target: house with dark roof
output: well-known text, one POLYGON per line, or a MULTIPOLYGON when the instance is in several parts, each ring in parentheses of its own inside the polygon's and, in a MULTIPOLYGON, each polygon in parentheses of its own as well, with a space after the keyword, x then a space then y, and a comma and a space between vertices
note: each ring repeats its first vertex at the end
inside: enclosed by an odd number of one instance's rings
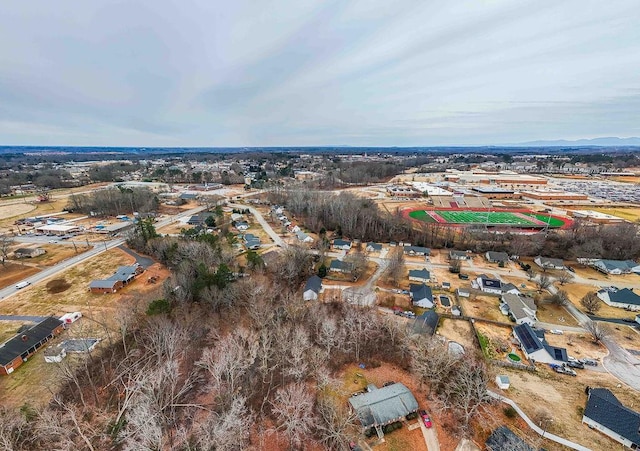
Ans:
POLYGON ((629 310, 636 311, 640 311, 640 296, 631 289, 626 288, 622 289, 613 288, 602 289, 597 292, 597 296, 608 305, 613 307, 622 308, 629 310))
POLYGON ((322 279, 316 275, 312 275, 307 281, 304 288, 303 293, 303 298, 305 301, 316 300, 318 299, 318 295, 322 289, 322 279))
POLYGON ((508 254, 504 252, 499 252, 490 251, 486 252, 485 257, 488 262, 495 263, 506 263, 509 259, 509 258, 508 254))
POLYGON ((493 279, 483 274, 476 279, 477 288, 486 293, 498 294, 502 294, 502 288, 501 281, 497 279, 493 279))
POLYGON ((333 260, 332 260, 329 267, 329 271, 344 273, 351 273, 353 270, 353 265, 349 262, 347 262, 337 259, 333 260))
POLYGON ((430 248, 428 248, 417 246, 404 246, 404 253, 408 255, 415 256, 413 255, 420 256, 430 256, 430 248))
POLYGON ((562 259, 551 258, 539 256, 534 258, 534 262, 541 268, 544 270, 551 269, 561 270, 565 268, 564 263, 562 259))
POLYGON ((450 250, 449 253, 449 259, 452 260, 465 260, 469 259, 469 255, 467 252, 463 251, 454 250, 450 250))
POLYGON ((602 259, 594 261, 593 266, 598 270, 606 274, 618 275, 625 274, 636 273, 640 273, 640 265, 634 261, 630 260, 611 260, 602 259))
POLYGON ((234 223, 234 227, 239 231, 246 231, 251 226, 245 221, 237 221, 234 223))
POLYGON ((373 242, 370 242, 366 244, 366 251, 369 252, 381 252, 383 247, 382 244, 377 243, 373 242))
POLYGON ((14 371, 47 342, 61 333, 64 329, 64 323, 60 319, 53 317, 48 317, 35 325, 24 329, 12 338, 0 346, 0 374, 5 375, 11 374, 14 371))
POLYGON ((250 250, 255 250, 259 249, 261 245, 261 241, 260 238, 252 234, 244 234, 243 239, 245 247, 250 250))
POLYGON ((535 449, 529 445, 506 426, 498 426, 487 439, 485 443, 486 449, 489 451, 505 451, 509 450, 526 451, 535 451, 535 449))
POLYGON ((504 293, 501 298, 502 303, 506 306, 507 313, 511 319, 519 325, 527 322, 532 327, 537 320, 536 314, 537 312, 537 306, 532 298, 509 293, 504 293))
POLYGON ((582 422, 606 435, 630 449, 636 449, 640 448, 640 413, 632 410, 621 403, 612 392, 607 389, 601 388, 587 388, 588 397, 582 420, 582 422))
POLYGON ((424 308, 431 309, 434 305, 433 300, 433 296, 431 288, 423 283, 424 284, 410 284, 410 289, 409 291, 410 297, 414 305, 424 308))
POLYGON ((403 421, 407 415, 417 412, 418 408, 418 403, 415 397, 407 387, 400 383, 396 383, 380 388, 373 386, 368 387, 369 392, 350 397, 349 402, 361 425, 363 431, 374 428, 381 439, 384 436, 382 427, 397 421, 403 421))
POLYGON ((334 239, 332 246, 335 249, 346 250, 350 250, 352 246, 352 245, 351 241, 340 239, 334 239))
POLYGON ((428 310, 416 317, 411 325, 411 331, 416 334, 430 335, 434 334, 438 326, 440 317, 434 310, 428 310))
POLYGON ((201 212, 201 213, 191 216, 191 217, 187 222, 187 224, 192 225, 201 225, 201 226, 206 224, 206 218, 214 216, 214 213, 210 212, 201 212))
POLYGON ((408 276, 410 281, 423 282, 429 282, 430 278, 430 272, 425 268, 424 268, 420 270, 409 270, 409 272, 408 276))
POLYGON ((513 335, 520 345, 521 349, 529 361, 536 362, 562 364, 568 362, 568 356, 565 348, 550 346, 544 338, 544 331, 535 330, 526 322, 513 328, 513 335))

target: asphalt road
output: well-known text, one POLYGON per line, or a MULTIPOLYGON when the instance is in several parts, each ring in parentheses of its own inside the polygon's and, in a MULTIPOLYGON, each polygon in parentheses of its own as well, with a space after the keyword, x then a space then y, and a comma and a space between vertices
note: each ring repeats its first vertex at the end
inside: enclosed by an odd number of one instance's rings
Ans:
MULTIPOLYGON (((21 281, 22 282, 28 282, 33 285, 45 280, 69 268, 96 256, 106 251, 122 245, 125 241, 124 237, 109 241, 105 241, 88 251, 58 263, 55 266, 49 267, 38 273, 21 281)), ((190 216, 204 210, 206 208, 202 206, 181 213, 178 215, 167 218, 155 224, 156 229, 166 226, 182 217, 190 216)), ((0 301, 6 299, 21 290, 16 289, 14 284, 1 290, 0 291, 0 301)), ((23 289, 28 289, 31 287, 27 287, 23 289)))

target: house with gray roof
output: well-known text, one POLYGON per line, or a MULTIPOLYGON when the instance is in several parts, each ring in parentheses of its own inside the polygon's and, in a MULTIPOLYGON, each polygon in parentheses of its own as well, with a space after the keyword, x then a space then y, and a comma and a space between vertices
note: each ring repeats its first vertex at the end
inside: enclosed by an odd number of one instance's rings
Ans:
POLYGON ((502 252, 501 252, 490 251, 486 252, 485 257, 488 262, 495 263, 506 263, 509 259, 508 253, 502 252))
POLYGON ((582 420, 583 423, 588 425, 590 428, 595 429, 630 449, 638 449, 640 446, 640 413, 630 409, 622 404, 610 390, 602 388, 587 388, 588 397, 582 420))
POLYGON ((536 312, 537 314, 537 308, 533 299, 529 297, 508 293, 504 293, 501 298, 502 303, 506 306, 509 317, 519 325, 525 323, 527 323, 532 326, 537 322, 536 312))
POLYGON ((408 276, 410 281, 423 282, 429 282, 430 278, 430 272, 425 268, 424 268, 420 270, 409 270, 409 272, 408 276))
POLYGON ((534 262, 541 268, 544 270, 551 269, 561 270, 565 268, 564 263, 562 259, 551 258, 539 256, 534 258, 534 262))
POLYGON ((611 260, 602 259, 594 261, 593 266, 598 270, 606 274, 618 275, 625 274, 636 273, 640 273, 640 265, 634 261, 630 260, 611 260))
POLYGON ((414 305, 424 308, 431 309, 434 305, 433 300, 433 296, 431 288, 423 283, 424 284, 410 284, 410 289, 409 291, 410 297, 414 305))
POLYGON ((295 232, 298 241, 306 243, 311 243, 315 240, 313 238, 302 231, 301 230, 297 230, 299 231, 295 232))
POLYGON ((501 285, 502 292, 505 293, 517 294, 521 294, 519 290, 514 284, 510 283, 506 283, 501 285))
POLYGON ((369 392, 355 396, 349 397, 349 402, 357 417, 364 431, 371 428, 375 428, 379 437, 383 437, 382 427, 395 422, 404 420, 406 416, 418 411, 418 403, 415 397, 407 387, 400 383, 396 383, 380 388, 371 387, 369 392))
POLYGON ((351 273, 353 270, 353 265, 349 262, 347 262, 337 259, 333 260, 332 260, 329 267, 329 271, 344 273, 351 273))
POLYGON ((404 246, 404 253, 413 256, 415 255, 420 256, 429 256, 430 254, 430 248, 423 247, 419 246, 404 246))
POLYGON ((515 434, 512 430, 505 426, 498 426, 487 439, 485 443, 486 449, 489 451, 505 451, 509 450, 520 451, 535 451, 535 448, 529 445, 521 438, 515 434))
POLYGON ((318 299, 318 296, 322 289, 322 279, 316 275, 312 275, 307 281, 304 288, 303 293, 303 298, 305 301, 316 300, 318 299))
POLYGON ((513 328, 513 335, 520 345, 521 349, 529 361, 536 362, 562 364, 568 362, 568 356, 565 348, 550 346, 544 338, 544 331, 535 330, 526 322, 513 328))
POLYGON ((382 244, 377 243, 373 242, 370 242, 366 244, 366 251, 369 252, 381 252, 383 247, 382 244))
POLYGON ((640 296, 633 291, 635 290, 626 288, 622 289, 618 289, 614 287, 611 287, 606 289, 602 289, 597 292, 597 296, 608 305, 613 307, 636 311, 640 311, 640 296))
POLYGON ((438 326, 440 317, 434 310, 427 310, 422 314, 416 317, 411 325, 411 331, 416 334, 430 335, 434 334, 438 326))
POLYGON ((334 239, 332 245, 334 249, 346 250, 350 250, 352 246, 352 245, 351 241, 340 239, 334 239))

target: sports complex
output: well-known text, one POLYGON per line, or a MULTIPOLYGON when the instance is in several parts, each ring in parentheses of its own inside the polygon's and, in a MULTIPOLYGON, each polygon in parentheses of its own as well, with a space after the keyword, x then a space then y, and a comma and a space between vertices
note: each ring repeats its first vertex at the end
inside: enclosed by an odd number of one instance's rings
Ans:
POLYGON ((490 227, 507 227, 525 229, 560 228, 566 228, 572 223, 569 219, 547 214, 522 209, 516 210, 484 209, 407 209, 403 211, 403 216, 420 222, 445 224, 454 226, 479 225, 490 227))

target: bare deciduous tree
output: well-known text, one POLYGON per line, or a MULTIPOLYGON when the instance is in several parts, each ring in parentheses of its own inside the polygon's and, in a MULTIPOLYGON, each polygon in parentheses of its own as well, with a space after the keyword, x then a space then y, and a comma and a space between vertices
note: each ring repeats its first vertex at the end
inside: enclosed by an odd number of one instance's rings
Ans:
POLYGON ((558 290, 558 291, 547 298, 547 301, 552 304, 560 306, 566 306, 569 301, 568 295, 566 291, 562 290, 558 290))
POLYGON ((272 407, 272 413, 280 425, 277 429, 283 433, 288 439, 292 448, 301 449, 304 442, 309 436, 316 421, 313 412, 313 396, 302 383, 296 383, 277 390, 275 398, 271 403, 272 407))
POLYGON ((356 418, 356 414, 343 403, 339 402, 334 396, 325 395, 319 397, 316 408, 319 419, 316 426, 320 442, 324 445, 326 449, 337 450, 348 450, 349 446, 350 438, 357 434, 357 428, 355 422, 356 418))
POLYGON ((397 247, 391 251, 389 256, 387 260, 387 266, 385 272, 386 277, 396 286, 397 286, 404 275, 405 267, 405 257, 403 248, 397 247))
POLYGON ((593 337, 594 342, 599 343, 610 335, 610 330, 604 325, 596 321, 589 321, 583 326, 587 331, 593 337))
POLYGON ((452 372, 458 363, 458 359, 449 353, 445 345, 433 338, 425 340, 423 336, 418 336, 412 348, 411 359, 411 369, 413 373, 418 379, 421 385, 427 383, 429 387, 427 396, 430 397, 432 392, 438 393, 450 377, 452 372))
POLYGON ((199 428, 197 439, 198 443, 202 449, 206 450, 229 451, 244 448, 249 443, 250 433, 250 429, 246 426, 252 423, 252 415, 250 411, 246 406, 246 398, 239 396, 233 399, 229 408, 221 412, 212 412, 199 428))
POLYGON ((562 271, 557 277, 558 282, 562 285, 564 285, 571 282, 574 278, 574 277, 571 273, 566 271, 562 271))
POLYGON ((355 281, 357 280, 362 276, 366 270, 368 261, 367 255, 359 249, 357 249, 347 256, 344 260, 351 264, 352 268, 351 273, 355 281))
POLYGON ((539 275, 535 281, 536 286, 539 292, 541 292, 545 290, 551 286, 551 279, 548 274, 544 273, 543 273, 539 275))
POLYGON ((6 265, 6 261, 8 258, 9 250, 14 241, 14 238, 7 234, 2 234, 0 237, 0 263, 4 266, 6 265))
POLYGON ((580 301, 581 306, 584 307, 587 312, 594 315, 600 310, 601 306, 601 301, 595 292, 589 292, 582 297, 580 301))

